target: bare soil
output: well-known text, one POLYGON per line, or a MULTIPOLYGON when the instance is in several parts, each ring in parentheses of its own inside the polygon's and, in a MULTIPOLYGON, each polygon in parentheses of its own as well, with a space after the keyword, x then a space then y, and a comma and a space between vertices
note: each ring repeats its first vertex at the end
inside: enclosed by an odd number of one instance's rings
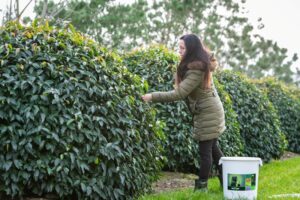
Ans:
POLYGON ((199 177, 193 174, 186 174, 175 172, 162 172, 162 176, 157 182, 153 183, 152 187, 153 193, 157 193, 165 191, 174 190, 184 188, 192 188, 194 185, 194 180, 198 178, 199 177))
POLYGON ((300 154, 295 153, 286 151, 287 152, 284 152, 283 156, 279 159, 281 160, 285 160, 291 158, 300 156, 300 154))

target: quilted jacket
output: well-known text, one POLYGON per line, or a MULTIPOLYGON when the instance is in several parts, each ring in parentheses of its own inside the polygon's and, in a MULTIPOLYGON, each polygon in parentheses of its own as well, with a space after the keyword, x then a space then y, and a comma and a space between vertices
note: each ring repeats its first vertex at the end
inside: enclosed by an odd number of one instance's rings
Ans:
POLYGON ((171 102, 181 100, 187 100, 188 106, 193 116, 193 136, 195 140, 201 141, 210 140, 218 137, 224 132, 225 128, 225 119, 223 106, 221 102, 215 87, 212 80, 211 87, 208 89, 203 89, 203 85, 204 73, 201 69, 203 67, 203 63, 200 61, 193 61, 188 66, 188 70, 185 75, 182 81, 177 88, 171 91, 163 92, 152 92, 152 102, 171 102))

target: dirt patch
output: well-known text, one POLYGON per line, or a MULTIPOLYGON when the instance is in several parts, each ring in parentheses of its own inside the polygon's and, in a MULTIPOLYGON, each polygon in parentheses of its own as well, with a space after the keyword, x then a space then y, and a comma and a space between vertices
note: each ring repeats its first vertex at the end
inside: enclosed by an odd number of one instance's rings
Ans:
POLYGON ((295 153, 287 151, 286 152, 285 151, 283 155, 280 159, 280 160, 284 160, 295 157, 299 157, 300 155, 300 154, 295 153))
POLYGON ((199 177, 193 174, 187 174, 175 172, 162 172, 161 177, 157 182, 153 183, 152 188, 154 193, 158 193, 160 192, 173 190, 185 188, 190 188, 194 187, 194 180, 198 178, 199 177))

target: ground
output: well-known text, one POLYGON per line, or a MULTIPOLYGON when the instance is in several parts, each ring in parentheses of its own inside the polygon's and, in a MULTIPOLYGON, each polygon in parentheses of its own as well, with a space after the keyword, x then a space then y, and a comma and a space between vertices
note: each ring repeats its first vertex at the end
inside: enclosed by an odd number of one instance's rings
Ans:
MULTIPOLYGON (((152 188, 154 193, 157 193, 165 191, 174 190, 182 188, 186 188, 193 187, 194 185, 194 180, 198 178, 196 175, 192 174, 186 174, 175 172, 162 172, 161 177, 157 182, 153 183, 152 188)), ((300 156, 300 154, 298 154, 291 152, 285 152, 281 158, 279 159, 283 160, 294 157, 299 156, 300 156)))
POLYGON ((162 192, 165 191, 173 190, 181 188, 186 188, 195 186, 194 185, 194 180, 197 179, 197 176, 193 174, 189 174, 189 175, 181 173, 175 172, 162 172, 162 177, 156 182, 152 185, 153 192, 156 193, 162 192))
MULTIPOLYGON (((153 192, 156 193, 173 190, 184 188, 192 188, 194 185, 194 180, 198 178, 196 175, 192 174, 187 174, 175 172, 162 172, 161 175, 160 179, 152 185, 153 192)), ((290 152, 285 152, 283 156, 279 159, 283 160, 294 157, 299 156, 300 156, 300 154, 298 154, 290 152)), ((45 198, 25 198, 25 200, 45 200, 56 199, 55 196, 52 199, 51 196, 49 196, 45 198)))
POLYGON ((300 154, 298 154, 291 152, 286 151, 281 158, 283 160, 294 157, 300 156, 300 154))

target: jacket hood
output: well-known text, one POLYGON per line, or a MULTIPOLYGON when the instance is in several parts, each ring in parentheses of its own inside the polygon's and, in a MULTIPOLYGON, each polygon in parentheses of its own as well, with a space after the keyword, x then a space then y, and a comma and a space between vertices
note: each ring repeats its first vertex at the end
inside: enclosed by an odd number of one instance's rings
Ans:
MULTIPOLYGON (((202 72, 205 68, 205 63, 201 61, 195 61, 191 62, 187 65, 188 69, 195 69, 202 70, 202 72)), ((214 70, 218 67, 218 63, 215 57, 214 56, 213 54, 210 59, 209 67, 210 71, 216 71, 214 70)))

